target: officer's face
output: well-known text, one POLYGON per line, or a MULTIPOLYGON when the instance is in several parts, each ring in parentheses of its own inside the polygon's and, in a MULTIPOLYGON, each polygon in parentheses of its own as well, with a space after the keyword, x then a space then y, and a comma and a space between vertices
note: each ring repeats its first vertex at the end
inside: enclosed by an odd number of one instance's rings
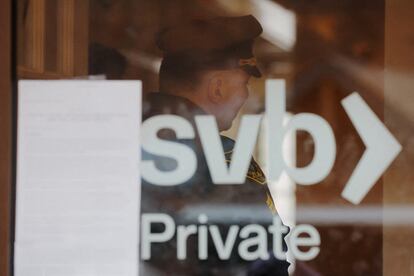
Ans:
POLYGON ((217 75, 215 77, 211 89, 212 97, 215 107, 214 115, 216 116, 220 130, 226 130, 230 128, 234 120, 248 96, 248 84, 250 77, 246 72, 240 69, 233 70, 222 71, 217 75))

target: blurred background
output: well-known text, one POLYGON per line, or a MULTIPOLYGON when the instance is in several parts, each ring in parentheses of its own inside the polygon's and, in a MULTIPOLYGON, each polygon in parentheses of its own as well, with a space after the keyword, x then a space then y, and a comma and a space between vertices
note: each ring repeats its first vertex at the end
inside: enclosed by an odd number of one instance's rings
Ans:
MULTIPOLYGON (((144 94, 158 91, 158 71, 162 56, 155 44, 156 34, 164 28, 190 19, 253 14, 265 29, 255 47, 255 53, 264 77, 251 81, 251 95, 241 114, 264 112, 264 82, 270 78, 284 78, 287 83, 287 108, 290 113, 309 112, 317 114, 328 120, 336 136, 337 156, 333 170, 323 182, 312 186, 297 185, 285 178, 278 183, 270 183, 273 196, 282 219, 290 226, 303 223, 314 224, 321 236, 321 250, 317 258, 302 264, 296 263, 294 275, 414 275, 414 174, 412 170, 414 155, 414 94, 414 31, 414 5, 412 0, 198 0, 192 1, 178 0, 18 0, 18 75, 20 79, 65 79, 72 78, 105 79, 138 79, 143 81, 144 94), (366 148, 339 102, 353 91, 358 92, 402 144, 404 150, 390 168, 359 205, 354 205, 341 197, 341 192, 366 148)), ((312 139, 306 132, 300 132, 294 137, 290 137, 287 150, 290 157, 299 167, 305 166, 312 160, 314 147, 312 139)), ((266 149, 263 142, 257 145, 256 158, 265 168, 266 149)), ((227 135, 235 137, 238 128, 237 122, 227 135)))

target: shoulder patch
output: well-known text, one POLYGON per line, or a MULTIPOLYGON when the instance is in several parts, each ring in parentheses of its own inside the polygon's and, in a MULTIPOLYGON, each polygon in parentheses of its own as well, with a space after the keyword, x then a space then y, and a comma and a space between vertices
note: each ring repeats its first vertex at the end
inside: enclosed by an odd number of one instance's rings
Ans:
POLYGON ((266 179, 265 175, 260 167, 254 159, 253 158, 250 164, 249 169, 247 173, 247 178, 256 182, 259 184, 264 185, 266 184, 266 179))

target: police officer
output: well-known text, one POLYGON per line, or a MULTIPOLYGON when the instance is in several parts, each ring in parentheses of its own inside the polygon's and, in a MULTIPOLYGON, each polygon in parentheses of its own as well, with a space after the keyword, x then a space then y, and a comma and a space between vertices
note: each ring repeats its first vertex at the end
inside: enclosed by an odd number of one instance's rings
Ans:
MULTIPOLYGON (((220 132, 229 129, 248 96, 248 84, 251 77, 261 77, 253 52, 253 42, 262 32, 262 26, 252 15, 239 17, 221 17, 208 20, 195 20, 173 27, 167 28, 158 35, 157 44, 164 54, 159 75, 160 92, 147 95, 144 99, 143 108, 143 121, 155 115, 168 114, 178 115, 185 118, 194 125, 194 116, 205 114, 215 115, 220 132)), ((159 133, 162 138, 185 144, 196 152, 198 165, 195 175, 188 182, 172 187, 160 187, 143 181, 142 194, 142 212, 161 212, 170 214, 178 222, 183 220, 183 214, 195 207, 205 208, 206 213, 211 206, 239 206, 262 203, 267 205, 274 214, 276 212, 266 184, 265 176, 256 162, 252 159, 244 185, 213 185, 199 139, 189 140, 176 139, 173 132, 167 129, 159 133)), ((209 260, 203 262, 195 260, 177 261, 173 241, 154 248, 153 254, 157 260, 147 262, 144 266, 164 272, 170 271, 171 275, 236 275, 235 266, 240 265, 248 266, 235 256, 229 261, 237 265, 232 266, 219 261, 214 252, 209 252, 209 260)), ((172 159, 143 152, 143 158, 153 160, 159 169, 172 170, 176 164, 172 159)), ((268 274, 255 274, 254 270, 250 270, 249 275, 287 275, 288 262, 276 261, 276 268, 268 274)), ((221 135, 226 161, 231 162, 234 140, 221 135)), ((189 251, 196 250, 196 240, 189 238, 189 251)), ((242 223, 258 223, 254 219, 242 223)), ((224 207, 223 215, 227 212, 224 207)))

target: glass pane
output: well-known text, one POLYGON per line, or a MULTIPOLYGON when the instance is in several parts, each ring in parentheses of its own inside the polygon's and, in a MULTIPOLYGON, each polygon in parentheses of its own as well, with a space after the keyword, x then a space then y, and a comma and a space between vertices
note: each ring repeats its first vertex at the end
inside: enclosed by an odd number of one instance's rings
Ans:
POLYGON ((413 119, 412 109, 413 69, 413 4, 408 0, 347 1, 223 0, 205 1, 79 0, 18 0, 18 73, 20 79, 70 79, 141 80, 143 85, 143 130, 153 139, 143 145, 142 182, 140 251, 140 275, 285 275, 288 258, 290 275, 411 275, 413 264, 411 240, 413 233, 412 197, 413 119), (284 252, 285 239, 289 250, 284 252))

